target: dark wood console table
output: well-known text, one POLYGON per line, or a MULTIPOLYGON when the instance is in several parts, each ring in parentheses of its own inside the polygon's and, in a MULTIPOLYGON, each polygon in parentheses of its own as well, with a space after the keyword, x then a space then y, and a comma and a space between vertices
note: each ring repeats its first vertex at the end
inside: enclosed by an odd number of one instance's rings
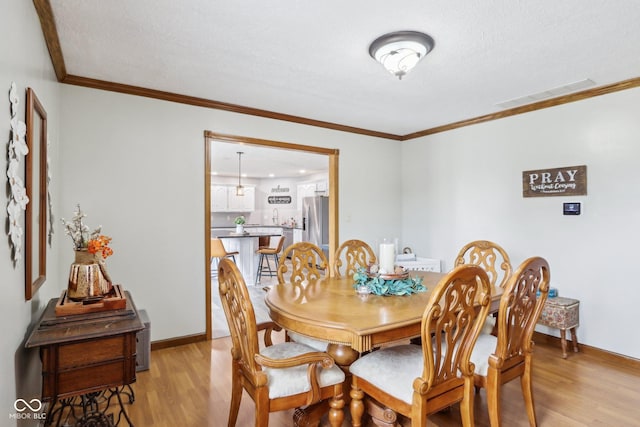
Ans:
POLYGON ((136 333, 144 328, 130 294, 125 292, 127 301, 124 309, 69 316, 56 316, 55 309, 58 298, 50 300, 41 318, 33 330, 25 344, 27 348, 39 347, 42 364, 42 402, 49 402, 45 425, 51 425, 55 418, 71 415, 79 425, 117 425, 123 415, 131 427, 131 422, 123 407, 121 395, 126 395, 129 401, 133 403, 134 397, 130 384, 136 381, 136 333), (116 423, 113 422, 113 415, 106 414, 114 397, 120 406, 116 423))

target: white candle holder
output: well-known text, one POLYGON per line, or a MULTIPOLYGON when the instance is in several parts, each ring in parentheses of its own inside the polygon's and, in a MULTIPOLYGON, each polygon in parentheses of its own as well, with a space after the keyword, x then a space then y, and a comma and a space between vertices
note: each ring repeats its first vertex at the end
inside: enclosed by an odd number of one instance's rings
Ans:
POLYGON ((396 251, 394 243, 384 239, 379 248, 379 274, 393 274, 394 272, 395 261, 396 251))

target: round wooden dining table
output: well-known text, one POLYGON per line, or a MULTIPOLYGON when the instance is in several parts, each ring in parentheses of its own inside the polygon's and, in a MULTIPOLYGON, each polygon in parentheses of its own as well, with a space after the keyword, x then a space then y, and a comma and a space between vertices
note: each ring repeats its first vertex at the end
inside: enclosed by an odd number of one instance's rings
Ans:
MULTIPOLYGON (((341 367, 347 367, 357 359, 361 353, 392 342, 419 337, 422 317, 431 292, 445 274, 432 272, 410 272, 422 277, 426 291, 404 296, 379 296, 371 294, 359 295, 354 288, 354 280, 350 277, 328 277, 314 281, 299 283, 281 283, 271 288, 267 293, 265 301, 273 321, 284 328, 312 338, 329 341, 327 351, 341 367)), ((497 310, 502 288, 493 288, 492 293, 492 312, 497 310)))

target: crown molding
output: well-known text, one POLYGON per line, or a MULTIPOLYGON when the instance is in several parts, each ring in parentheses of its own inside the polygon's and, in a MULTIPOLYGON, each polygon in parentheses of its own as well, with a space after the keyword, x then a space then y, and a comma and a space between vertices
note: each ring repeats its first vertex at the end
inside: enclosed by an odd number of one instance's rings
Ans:
POLYGON ((574 93, 509 109, 496 113, 489 114, 445 125, 432 128, 402 136, 400 140, 404 141, 451 130, 481 123, 500 119, 516 115, 535 111, 582 100, 633 88, 640 86, 640 77, 636 77, 631 79, 574 93))
POLYGON ((392 140, 399 141, 405 141, 473 125, 569 103, 640 86, 640 77, 635 78, 595 88, 529 104, 495 113, 480 116, 404 135, 392 134, 297 116, 201 98, 135 86, 67 74, 65 63, 51 7, 49 0, 33 0, 40 20, 44 37, 58 81, 62 83, 146 97, 201 107, 221 110, 254 116, 290 122, 345 132, 392 140))

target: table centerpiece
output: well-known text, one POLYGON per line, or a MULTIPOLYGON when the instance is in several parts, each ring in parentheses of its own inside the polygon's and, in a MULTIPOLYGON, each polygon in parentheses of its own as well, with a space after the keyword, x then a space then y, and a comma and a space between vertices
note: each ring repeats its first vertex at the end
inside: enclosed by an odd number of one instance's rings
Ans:
POLYGON ((380 273, 377 264, 372 264, 369 268, 359 267, 353 277, 355 282, 353 286, 359 294, 371 294, 383 296, 402 295, 409 295, 414 293, 427 291, 423 283, 421 277, 410 277, 408 272, 403 267, 397 266, 393 273, 380 273))

